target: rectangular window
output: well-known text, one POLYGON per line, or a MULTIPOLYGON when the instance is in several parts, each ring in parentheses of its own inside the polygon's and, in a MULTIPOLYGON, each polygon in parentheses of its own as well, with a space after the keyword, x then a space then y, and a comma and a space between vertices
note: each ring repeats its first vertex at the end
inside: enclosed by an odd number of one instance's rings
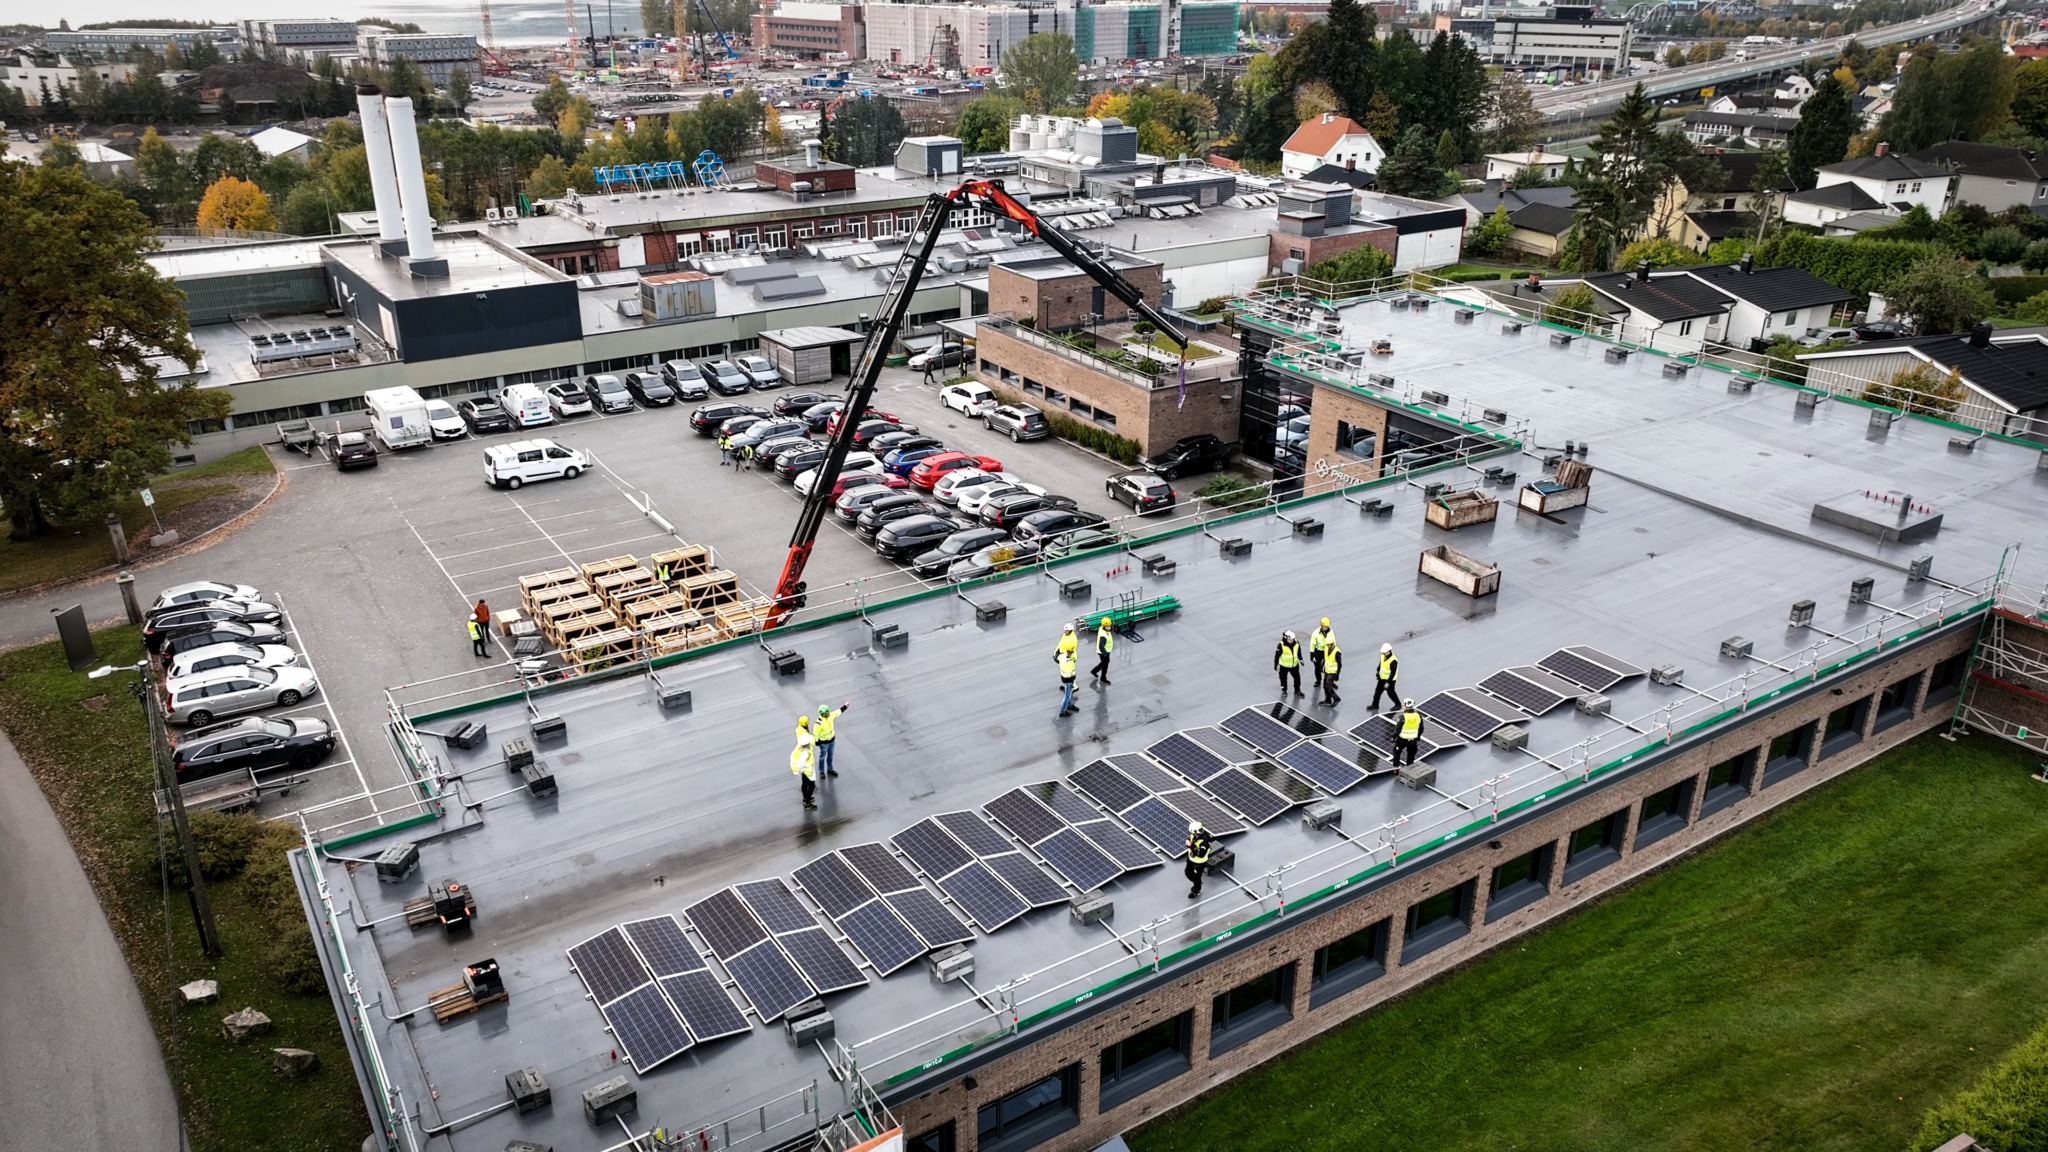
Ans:
POLYGON ((1797 325, 1800 313, 1797 309, 1786 313, 1783 321, 1783 325, 1789 327, 1797 325))
POLYGON ((1691 320, 1686 320, 1681 323, 1679 335, 1683 336, 1687 336, 1691 334, 1694 322, 1691 320))
POLYGON ((701 254, 702 248, 701 236, 693 235, 692 236, 679 238, 678 243, 679 258, 687 258, 701 254))
POLYGON ((1078 1064, 1074 1064, 999 1100, 979 1108, 977 1117, 979 1152, 1009 1152, 1030 1147, 1078 1124, 1078 1064))
POLYGON ((832 218, 819 221, 818 230, 820 237, 831 236, 836 237, 840 232, 840 220, 836 218, 832 218))
POLYGON ((1573 832, 1567 842, 1567 852, 1563 883, 1572 883, 1619 860, 1621 841, 1628 812, 1624 809, 1582 826, 1573 832))
POLYGON ((1755 750, 1753 749, 1712 766, 1707 772, 1701 804, 1700 817, 1704 818, 1727 807, 1749 795, 1755 762, 1755 750))
POLYGON ((891 216, 884 214, 880 214, 873 217, 873 235, 878 238, 891 235, 894 231, 894 222, 891 216))
POLYGON ((729 251, 731 246, 730 234, 725 232, 707 234, 709 251, 716 253, 721 253, 729 251))
POLYGON ((1211 1057, 1219 1055, 1285 1023, 1292 1015, 1294 964, 1289 963, 1214 997, 1212 1007, 1211 1057))
POLYGON ((1172 1079, 1190 1068, 1190 1043, 1193 1013, 1189 1011, 1155 1024, 1101 1050, 1099 1058, 1100 1088, 1099 1111, 1106 1111, 1172 1079))
POLYGON ((1092 419, 1099 426, 1109 429, 1114 429, 1117 425, 1117 417, 1109 411, 1097 408, 1092 419))
POLYGON ((896 220, 898 230, 907 233, 911 232, 915 229, 918 219, 916 213, 898 213, 896 220))
POLYGON ((948 1120, 944 1124, 917 1135, 906 1142, 905 1146, 906 1152, 956 1152, 955 1122, 948 1120))
POLYGON ((1634 847, 1640 849, 1686 827, 1688 820, 1695 780, 1688 778, 1650 795, 1641 803, 1634 847))
POLYGON ((1864 721, 1868 714, 1870 698, 1866 697, 1832 710, 1824 721, 1820 758, 1826 759, 1861 742, 1864 721))
POLYGON ((1958 693, 1969 664, 1970 652, 1963 652, 1938 663, 1930 670, 1924 708, 1953 697, 1958 693))
POLYGON ((757 230, 750 227, 737 229, 734 234, 736 247, 741 250, 749 250, 758 247, 757 230))
POLYGON ((1341 938, 1317 950, 1313 955, 1310 1008, 1318 1007, 1385 974, 1385 954, 1391 926, 1391 919, 1383 919, 1366 928, 1341 938))
POLYGON ((1407 964, 1468 934, 1470 930, 1470 917, 1477 881, 1473 878, 1409 906, 1406 917, 1402 962, 1407 964))
POLYGON ((770 248, 780 248, 785 246, 786 228, 780 224, 764 227, 763 232, 763 246, 770 248))
POLYGON ((846 232, 849 237, 866 239, 867 223, 866 217, 851 217, 846 220, 846 232))
POLYGON ((1489 889, 1489 900, 1485 920, 1489 923, 1531 904, 1548 894, 1554 845, 1547 844, 1498 865, 1492 870, 1489 889))
POLYGON ((1064 406, 1067 402, 1067 395, 1063 392, 1048 385, 1043 388, 1044 396, 1048 403, 1064 406))
POLYGON ((1306 260, 1306 255, 1303 249, 1289 247, 1288 251, 1290 259, 1299 260, 1306 260))
POLYGON ((1803 725, 1773 739, 1768 746, 1765 756, 1763 784, 1768 787, 1806 767, 1812 734, 1812 725, 1803 725))
POLYGON ((1885 687, 1877 697, 1877 711, 1873 725, 1874 732, 1880 732, 1913 717, 1921 678, 1921 673, 1915 673, 1885 687))
POLYGON ((1072 400, 1069 405, 1070 409, 1076 416, 1084 418, 1092 418, 1095 410, 1091 404, 1078 400, 1072 400))
POLYGON ((792 225, 792 237, 795 242, 811 238, 813 233, 813 225, 809 222, 800 222, 792 225))
MULTIPOLYGON (((1043 395, 1043 387, 1035 381, 1027 377, 1022 377, 1023 390, 1028 394, 1035 395, 1043 395)), ((1006 382, 1011 379, 1012 375, 1006 368, 1003 375, 1006 382)))
POLYGON ((1336 451, 1341 455, 1357 459, 1371 461, 1376 455, 1376 433, 1369 427, 1338 421, 1336 451))

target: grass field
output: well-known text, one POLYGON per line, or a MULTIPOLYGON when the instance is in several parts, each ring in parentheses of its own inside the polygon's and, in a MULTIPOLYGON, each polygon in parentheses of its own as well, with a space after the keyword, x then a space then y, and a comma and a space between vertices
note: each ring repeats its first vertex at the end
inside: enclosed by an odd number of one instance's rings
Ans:
MULTIPOLYGON (((146 720, 121 675, 96 681, 70 671, 55 642, 0 653, 0 725, 24 756, 68 832, 125 952, 168 1054, 176 1024, 186 1120, 197 1152, 354 1152, 369 1126, 331 1002, 317 981, 317 962, 279 849, 298 843, 290 829, 261 841, 253 819, 194 821, 203 857, 226 876, 209 887, 225 954, 213 962, 201 956, 183 892, 172 892, 168 916, 175 935, 174 962, 167 962, 165 898, 160 877, 146 720), (239 1046, 221 1037, 220 1016, 253 1005, 276 1022, 271 1035, 239 1046), (322 1066, 306 1079, 284 1080, 272 1072, 270 1048, 291 1045, 318 1052, 322 1066), (172 1009, 171 988, 207 976, 220 982, 221 1004, 172 1009), (234 856, 246 852, 248 863, 238 868, 234 856)), ((138 628, 119 627, 94 634, 100 657, 114 664, 132 663, 142 655, 138 628)))
POLYGON ((2013 748, 1975 735, 1955 744, 1925 736, 1627 889, 1344 1026, 1128 1137, 1135 1152, 1195 1149, 1547 1150, 1904 1149, 1928 1108, 1971 1082, 2042 1021, 2048 970, 2048 820, 2048 787, 2027 778, 2034 764, 2013 748))
MULTIPOLYGON (((15 543, 0 532, 0 593, 81 575, 114 564, 116 559, 108 531, 99 516, 82 523, 54 525, 51 531, 33 540, 15 543)), ((277 471, 262 446, 250 446, 211 462, 162 476, 152 484, 156 516, 163 517, 212 497, 235 493, 243 484, 255 482, 277 471)), ((132 545, 154 532, 155 522, 138 495, 131 494, 116 507, 132 545)))

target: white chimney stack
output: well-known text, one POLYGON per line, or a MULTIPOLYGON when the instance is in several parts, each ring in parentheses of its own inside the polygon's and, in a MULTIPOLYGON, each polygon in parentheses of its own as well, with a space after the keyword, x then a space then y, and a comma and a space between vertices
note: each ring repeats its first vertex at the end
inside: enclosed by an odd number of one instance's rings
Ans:
POLYGON ((447 276, 446 261, 437 259, 412 102, 408 96, 385 100, 385 115, 388 122, 392 157, 396 170, 398 191, 403 213, 408 251, 408 269, 417 277, 447 276))
POLYGON ((803 140, 802 145, 805 151, 806 161, 806 167, 815 168, 819 165, 820 151, 822 144, 821 140, 814 138, 803 140))
POLYGON ((386 255, 398 255, 404 236, 401 202, 394 167, 390 133, 385 112, 385 100, 378 88, 367 85, 358 88, 358 101, 375 210, 378 218, 380 247, 386 255))

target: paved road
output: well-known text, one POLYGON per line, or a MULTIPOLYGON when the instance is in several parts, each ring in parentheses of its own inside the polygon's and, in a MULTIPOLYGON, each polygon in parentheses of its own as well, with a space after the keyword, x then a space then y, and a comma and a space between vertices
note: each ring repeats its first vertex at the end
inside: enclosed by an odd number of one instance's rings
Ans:
POLYGON ((143 1002, 108 923, 56 817, 12 744, 0 737, 0 971, 7 981, 0 997, 0 1146, 23 1149, 65 1149, 69 1152, 168 1152, 182 1145, 174 1097, 143 1002))

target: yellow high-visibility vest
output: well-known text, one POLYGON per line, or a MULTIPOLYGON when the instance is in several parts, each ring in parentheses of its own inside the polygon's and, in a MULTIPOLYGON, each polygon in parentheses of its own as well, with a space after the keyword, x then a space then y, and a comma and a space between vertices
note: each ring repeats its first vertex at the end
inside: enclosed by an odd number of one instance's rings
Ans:
POLYGON ((836 717, 839 713, 835 710, 826 710, 821 712, 813 728, 813 736, 815 741, 822 742, 834 739, 836 717))
POLYGON ((814 775, 812 738, 808 732, 799 732, 796 745, 791 752, 789 761, 792 772, 799 775, 810 776, 814 775))
POLYGON ((1069 632, 1063 634, 1056 648, 1056 654, 1063 655, 1075 652, 1078 646, 1078 639, 1075 633, 1069 632))
POLYGON ((1187 843, 1189 862, 1196 864, 1207 864, 1210 855, 1211 841, 1209 835, 1205 832, 1190 834, 1187 843))
POLYGON ((1069 679, 1075 677, 1077 664, 1073 650, 1063 650, 1058 656, 1058 665, 1062 678, 1069 679))
POLYGON ((1113 651, 1114 643, 1114 636, 1113 631, 1108 625, 1098 626, 1097 637, 1097 649, 1099 653, 1107 654, 1113 651))
POLYGON ((1320 628, 1312 633, 1309 648, 1311 655, 1319 654, 1326 648, 1334 645, 1334 637, 1331 631, 1320 628))
POLYGON ((1399 734, 1399 738, 1405 740, 1413 740, 1419 736, 1423 723, 1423 717, 1419 712, 1411 709, 1402 712, 1399 734))
POLYGON ((1336 645, 1331 644, 1324 651, 1324 671, 1326 675, 1334 675, 1340 672, 1339 650, 1336 645))
POLYGON ((482 638, 479 624, 473 617, 468 623, 468 628, 469 636, 472 641, 478 640, 482 638))
POLYGON ((1393 653, 1384 653, 1380 657, 1378 665, 1378 678, 1382 680, 1390 680, 1394 679, 1395 657, 1393 653))
POLYGON ((1282 641, 1278 655, 1279 666, 1283 668, 1293 668, 1298 666, 1300 657, 1298 642, 1282 641))

